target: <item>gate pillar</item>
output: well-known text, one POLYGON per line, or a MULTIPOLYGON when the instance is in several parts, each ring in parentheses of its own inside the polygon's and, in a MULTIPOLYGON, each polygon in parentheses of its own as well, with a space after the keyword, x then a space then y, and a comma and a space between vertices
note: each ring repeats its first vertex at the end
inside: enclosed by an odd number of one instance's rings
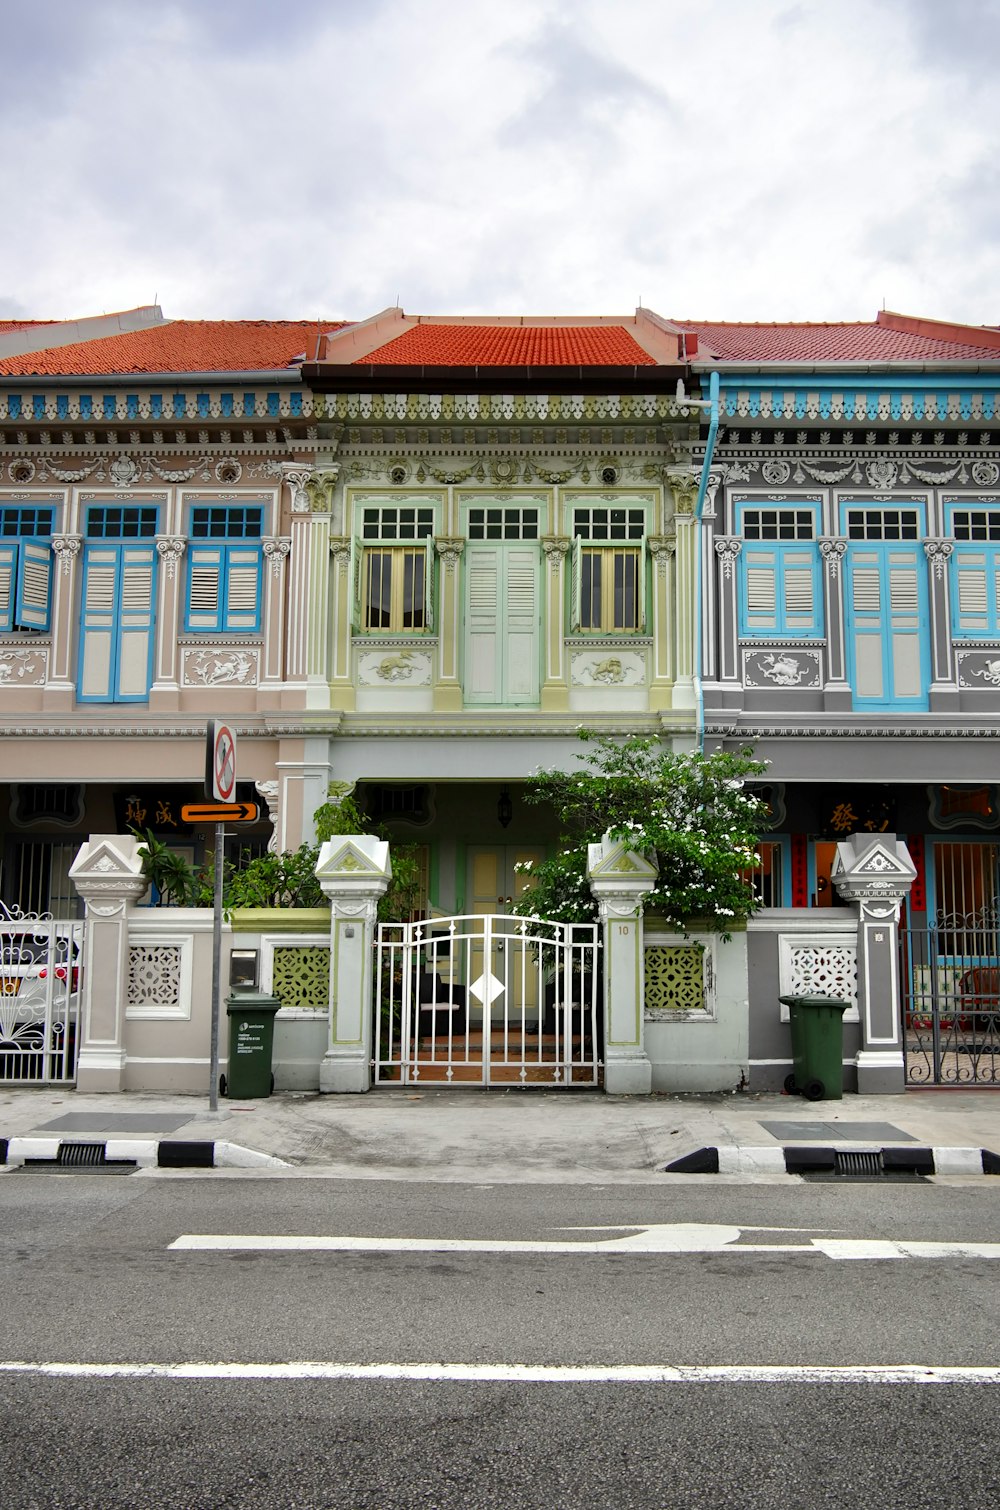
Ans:
POLYGON ((896 1094, 905 1090, 905 1048, 898 959, 898 924, 901 905, 916 877, 916 869, 903 842, 893 834, 856 833, 838 844, 831 875, 833 885, 843 900, 853 902, 858 910, 857 971, 861 1044, 857 1058, 857 1088, 859 1094, 896 1094))
POLYGON ((321 1064, 319 1090, 325 1094, 369 1091, 372 1079, 373 1032, 372 983, 374 932, 378 901, 389 885, 392 875, 388 844, 370 835, 337 836, 323 843, 315 873, 331 905, 329 1043, 321 1064))
POLYGON ((68 873, 86 908, 86 922, 80 1008, 80 1043, 77 1066, 77 1090, 85 1092, 114 1092, 122 1089, 125 1063, 124 1024, 129 971, 128 920, 133 907, 148 886, 138 853, 140 841, 131 835, 94 835, 81 847, 68 873))
POLYGON ((651 861, 605 835, 601 842, 588 847, 588 883, 598 905, 603 927, 603 998, 605 1050, 604 1088, 608 1094, 650 1094, 653 1070, 644 1047, 644 980, 643 899, 656 886, 657 868, 651 861))

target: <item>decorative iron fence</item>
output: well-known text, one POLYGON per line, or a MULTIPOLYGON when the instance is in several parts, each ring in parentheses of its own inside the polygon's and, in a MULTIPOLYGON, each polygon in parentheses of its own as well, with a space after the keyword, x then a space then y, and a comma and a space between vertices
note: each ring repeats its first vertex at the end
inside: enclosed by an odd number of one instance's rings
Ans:
POLYGON ((83 923, 57 921, 49 914, 28 912, 0 903, 0 1082, 33 1083, 66 1082, 75 1079, 80 1019, 80 980, 83 957, 83 923))
POLYGON ((1000 1083, 1000 919, 995 905, 970 913, 939 914, 933 927, 900 929, 900 963, 907 1082, 912 1084, 967 1085, 1000 1083))
POLYGON ((603 1048, 598 924, 567 924, 490 914, 379 925, 374 953, 374 1077, 376 1081, 582 1086, 598 1084, 603 1048))

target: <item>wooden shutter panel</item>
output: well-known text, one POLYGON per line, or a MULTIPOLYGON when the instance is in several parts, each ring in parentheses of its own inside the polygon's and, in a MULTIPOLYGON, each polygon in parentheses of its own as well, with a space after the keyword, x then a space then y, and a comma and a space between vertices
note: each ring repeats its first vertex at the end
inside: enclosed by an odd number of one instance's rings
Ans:
POLYGON ((746 545, 740 559, 743 575, 744 595, 742 632, 757 633, 778 631, 777 554, 775 548, 760 548, 746 545))
POLYGON ((146 545, 125 545, 121 548, 121 600, 119 624, 117 699, 121 701, 144 700, 148 695, 153 648, 153 593, 155 569, 155 547, 146 545))
POLYGON ((989 633, 991 625, 989 579, 990 565, 985 551, 981 550, 956 551, 955 570, 956 601, 953 607, 953 620, 955 632, 961 634, 989 633))
POLYGON ((798 549, 786 547, 782 551, 783 573, 784 619, 783 629, 789 633, 803 633, 815 631, 818 625, 817 561, 814 548, 798 549))
POLYGON ((572 565, 570 619, 570 632, 579 632, 581 628, 582 576, 583 547, 580 537, 574 537, 572 544, 572 565))
POLYGON ((79 695, 82 700, 112 701, 115 663, 116 610, 118 566, 118 549, 113 546, 87 544, 83 567, 83 586, 82 637, 79 682, 79 695))
POLYGON ((434 629, 435 617, 434 612, 435 608, 434 593, 436 554, 433 538, 428 538, 425 543, 426 556, 425 561, 424 584, 424 628, 430 632, 434 629))
POLYGON ((18 552, 17 544, 3 541, 0 545, 0 631, 10 631, 13 627, 13 614, 18 552))
POLYGON ((350 619, 352 630, 356 633, 360 628, 363 592, 364 549, 361 537, 352 536, 349 569, 350 619))
POLYGON ((505 551, 507 587, 506 615, 503 637, 503 652, 505 660, 504 701, 535 701, 538 696, 540 607, 539 602, 539 558, 537 548, 508 546, 505 551))
POLYGON ((228 631, 248 630, 255 631, 259 626, 260 616, 261 560, 260 549, 253 545, 241 546, 232 545, 227 548, 225 566, 225 604, 223 628, 228 631))
POLYGON ((221 546, 196 544, 191 542, 188 555, 188 586, 187 629, 201 631, 219 631, 222 627, 222 597, 224 550, 221 546))
POLYGON ((467 697, 471 701, 495 701, 499 694, 498 597, 498 572, 500 568, 500 552, 494 547, 477 545, 466 547, 468 617, 467 697))
POLYGON ((18 578, 14 622, 17 627, 44 630, 49 628, 49 608, 51 573, 51 549, 47 540, 25 540, 20 543, 18 578))

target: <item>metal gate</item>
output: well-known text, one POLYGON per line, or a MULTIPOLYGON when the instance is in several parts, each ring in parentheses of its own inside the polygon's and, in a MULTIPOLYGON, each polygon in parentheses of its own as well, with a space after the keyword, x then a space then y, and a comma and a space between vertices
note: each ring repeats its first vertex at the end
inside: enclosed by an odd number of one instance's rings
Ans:
POLYGON ((599 925, 559 923, 492 914, 460 916, 406 924, 380 924, 377 932, 374 975, 374 1077, 377 1082, 506 1085, 542 1084, 571 1087, 598 1085, 603 1053, 599 925))
POLYGON ((0 1083, 47 1083, 72 1081, 75 1077, 79 1028, 79 990, 83 951, 83 922, 56 920, 49 914, 28 913, 0 902, 0 1083))
POLYGON ((900 965, 907 1083, 915 1085, 986 1085, 1000 1083, 1000 936, 997 908, 991 905, 974 913, 940 915, 934 927, 900 929, 900 965))

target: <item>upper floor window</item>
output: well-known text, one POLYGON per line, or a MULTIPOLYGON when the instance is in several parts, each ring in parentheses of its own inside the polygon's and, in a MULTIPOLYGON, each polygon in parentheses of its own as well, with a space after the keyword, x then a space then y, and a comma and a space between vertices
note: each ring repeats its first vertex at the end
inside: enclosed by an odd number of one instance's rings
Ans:
POLYGON ((574 630, 610 633, 642 631, 645 620, 645 583, 643 565, 643 545, 646 529, 646 513, 642 507, 579 506, 573 509, 572 626, 574 630))
POLYGON ((86 530, 87 539, 108 539, 119 540, 154 537, 157 529, 158 509, 154 506, 95 506, 88 510, 86 530))
POLYGON ((263 508, 258 505, 231 505, 197 504, 191 507, 187 571, 187 600, 186 629, 195 632, 256 632, 260 628, 262 575, 260 542, 263 524, 263 508))
POLYGON ((818 524, 818 505, 799 507, 793 505, 761 506, 743 506, 736 521, 745 542, 739 558, 740 633, 745 636, 815 636, 822 633, 822 599, 819 555, 816 540, 818 524))
POLYGON ((881 541, 900 541, 920 539, 920 518, 917 509, 894 508, 850 507, 845 510, 846 534, 850 540, 881 541))
POLYGON ((537 506, 519 507, 505 504, 482 507, 471 507, 468 511, 467 529, 469 540, 505 541, 535 540, 539 539, 539 510, 537 506))
POLYGON ((0 630, 47 630, 49 626, 49 611, 51 576, 51 538, 54 510, 49 506, 0 505, 0 630))
POLYGON ((952 588, 952 628, 954 636, 962 638, 1000 635, 1000 505, 950 507, 945 499, 946 517, 955 542, 951 560, 952 588))
POLYGON ((364 632, 421 632, 432 627, 431 586, 433 579, 433 537, 435 512, 432 505, 379 504, 360 508, 360 538, 354 541, 355 627, 364 632))

